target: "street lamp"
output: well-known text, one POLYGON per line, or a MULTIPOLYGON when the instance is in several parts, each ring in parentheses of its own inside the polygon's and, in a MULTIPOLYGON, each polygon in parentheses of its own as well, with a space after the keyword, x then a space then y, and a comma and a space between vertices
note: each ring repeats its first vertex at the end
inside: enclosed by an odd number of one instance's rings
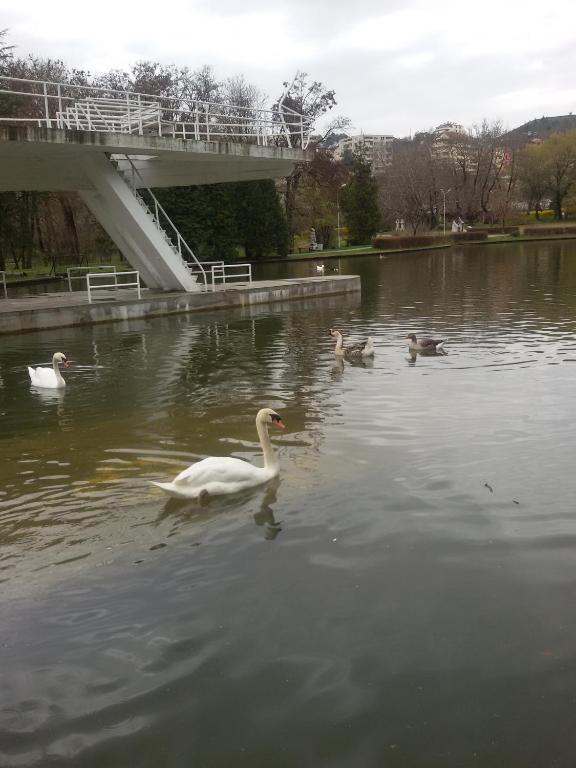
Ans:
POLYGON ((447 190, 441 189, 440 190, 443 196, 443 233, 445 236, 446 230, 446 194, 447 194, 452 191, 451 188, 447 190))
POLYGON ((340 189, 346 187, 346 183, 340 185, 337 189, 337 234, 338 250, 341 246, 340 229, 340 214, 339 199, 339 195, 340 189))

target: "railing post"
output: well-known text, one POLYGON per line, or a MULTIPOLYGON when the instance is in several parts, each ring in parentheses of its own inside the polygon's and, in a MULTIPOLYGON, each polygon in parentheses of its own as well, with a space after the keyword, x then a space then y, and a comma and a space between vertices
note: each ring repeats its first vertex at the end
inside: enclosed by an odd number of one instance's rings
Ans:
POLYGON ((126 95, 127 109, 127 116, 128 128, 128 132, 131 133, 131 120, 130 99, 130 95, 128 94, 126 95))
POLYGON ((69 292, 72 292, 72 284, 70 272, 70 268, 67 268, 68 284, 69 288, 69 292))
POLYGON ((141 95, 139 93, 138 95, 138 99, 139 121, 139 135, 143 135, 142 113, 141 99, 141 95))
POLYGON ((51 127, 51 122, 49 112, 49 106, 47 88, 47 84, 45 81, 43 84, 44 101, 45 111, 46 123, 47 127, 51 127))
POLYGON ((198 103, 194 101, 194 121, 195 139, 198 140, 200 139, 199 116, 198 103))

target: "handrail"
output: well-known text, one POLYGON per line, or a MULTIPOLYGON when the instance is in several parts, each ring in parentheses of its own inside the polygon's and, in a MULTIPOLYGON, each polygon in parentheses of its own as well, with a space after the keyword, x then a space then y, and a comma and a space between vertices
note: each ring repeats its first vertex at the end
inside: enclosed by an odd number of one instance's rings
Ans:
POLYGON ((87 284, 88 302, 92 304, 92 297, 91 292, 95 290, 112 288, 116 289, 121 288, 130 288, 134 287, 137 289, 138 299, 141 300, 141 294, 140 275, 138 271, 127 271, 119 273, 117 272, 93 273, 88 273, 86 276, 87 284), (115 282, 111 284, 91 284, 91 278, 102 278, 105 277, 113 277, 115 282), (135 280, 131 282, 124 282, 118 283, 117 276, 129 276, 136 275, 135 280))
MULTIPOLYGON (((186 265, 186 261, 182 255, 182 244, 191 257, 193 262, 199 267, 203 279, 205 290, 207 286, 206 274, 201 264, 187 243, 182 237, 180 233, 152 191, 145 183, 137 168, 132 160, 127 154, 123 156, 128 162, 132 170, 132 176, 137 175, 141 183, 141 188, 145 189, 151 197, 154 203, 155 219, 157 229, 164 230, 160 225, 160 220, 159 213, 162 213, 167 222, 172 229, 176 236, 176 244, 177 252, 182 262, 186 265)), ((137 194, 134 186, 133 188, 134 193, 137 194)))
POLYGON ((248 277, 248 282, 252 283, 252 272, 250 263, 236 263, 234 264, 228 264, 214 265, 211 267, 212 287, 212 291, 216 291, 216 280, 221 278, 223 286, 225 285, 227 276, 233 278, 244 277, 248 277), (227 274, 227 271, 236 269, 246 268, 245 272, 227 274))
POLYGON ((1 280, 3 285, 4 297, 7 298, 7 293, 6 276, 6 272, 4 271, 0 271, 1 280))
MULTIPOLYGON (((210 267, 214 265, 220 266, 224 266, 224 261, 197 261, 203 267, 210 267)), ((197 274, 197 272, 192 268, 197 265, 194 263, 186 265, 191 275, 197 274)), ((207 277, 211 276, 211 272, 205 268, 205 273, 207 277)))
POLYGON ((113 273, 117 272, 115 265, 94 265, 96 266, 80 267, 71 267, 67 268, 67 278, 69 290, 72 293, 72 280, 86 279, 86 274, 80 275, 73 275, 70 273, 77 271, 81 271, 88 273, 94 270, 108 270, 113 273))
MULTIPOLYGON (((121 122, 126 118, 127 125, 113 126, 112 132, 152 132, 160 136, 174 132, 185 138, 213 140, 217 138, 252 140, 264 145, 281 138, 292 148, 294 136, 299 136, 302 148, 307 148, 314 120, 284 105, 282 99, 272 110, 210 101, 188 100, 185 96, 165 97, 131 91, 21 78, 0 75, 0 93, 23 97, 33 101, 34 112, 38 113, 33 119, 28 112, 19 118, 12 115, 0 118, 0 122, 25 122, 37 121, 41 125, 61 127, 65 124, 70 128, 73 116, 78 122, 78 113, 87 109, 89 124, 91 109, 96 108, 103 122, 112 121, 112 114, 106 115, 106 110, 115 111, 121 122), (142 110, 148 110, 145 118, 142 110)), ((86 130, 102 131, 111 129, 91 125, 86 130)))

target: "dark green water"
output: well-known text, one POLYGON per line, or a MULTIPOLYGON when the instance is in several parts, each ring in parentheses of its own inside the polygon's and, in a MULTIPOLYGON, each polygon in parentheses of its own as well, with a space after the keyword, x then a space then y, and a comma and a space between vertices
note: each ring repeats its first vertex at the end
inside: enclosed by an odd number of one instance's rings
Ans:
MULTIPOLYGON (((576 244, 565 242, 483 248, 338 263, 340 270, 362 274, 363 298, 335 298, 241 311, 0 337, 0 765, 116 768, 354 768, 573 767, 576 750, 576 521, 574 508, 576 429, 576 244), (253 418, 264 404, 278 409, 289 428, 272 436, 283 467, 278 483, 206 504, 168 500, 147 481, 169 479, 198 457, 231 454, 260 462, 253 418), (47 362, 56 350, 72 359, 65 393, 33 391, 27 379, 26 364, 47 362), (344 328, 351 340, 375 336, 374 365, 336 364, 329 326, 344 328), (410 332, 448 336, 447 356, 409 358, 403 337, 410 332)), ((315 274, 314 264, 269 265, 261 276, 315 274)))

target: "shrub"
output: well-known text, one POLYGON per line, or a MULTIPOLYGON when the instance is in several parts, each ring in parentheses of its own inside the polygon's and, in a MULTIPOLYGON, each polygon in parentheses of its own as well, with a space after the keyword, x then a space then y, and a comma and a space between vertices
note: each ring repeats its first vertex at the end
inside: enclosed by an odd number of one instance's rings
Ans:
POLYGON ((442 237, 426 235, 418 236, 406 236, 390 237, 376 236, 372 241, 372 247, 387 250, 424 247, 443 244, 447 241, 442 237))
POLYGON ((487 231, 480 232, 468 231, 466 232, 451 233, 450 238, 451 240, 460 242, 461 241, 482 241, 487 239, 488 235, 487 231))
POLYGON ((524 235, 537 235, 576 234, 576 226, 543 227, 536 226, 532 227, 524 227, 524 235))

